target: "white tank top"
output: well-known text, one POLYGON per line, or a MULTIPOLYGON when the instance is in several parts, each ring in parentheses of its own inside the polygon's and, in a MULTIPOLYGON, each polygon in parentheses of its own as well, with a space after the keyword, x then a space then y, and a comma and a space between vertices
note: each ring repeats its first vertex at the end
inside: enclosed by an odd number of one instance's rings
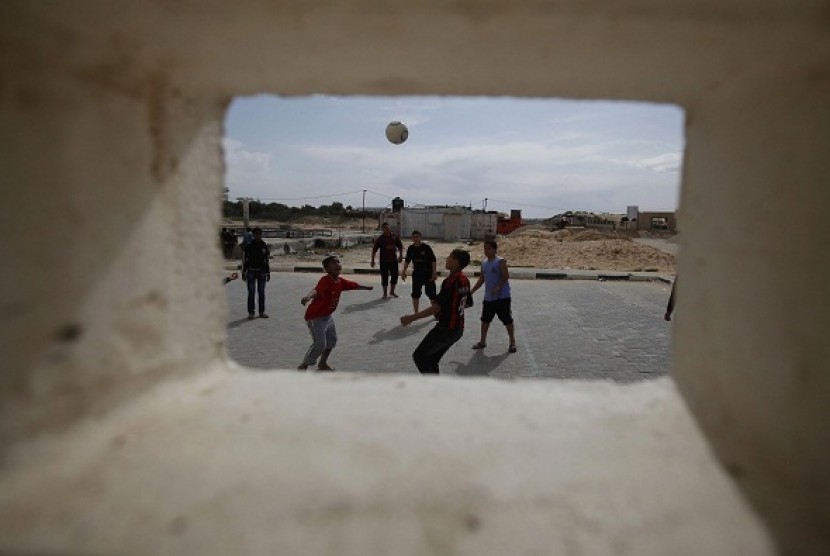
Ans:
POLYGON ((496 256, 492 261, 485 259, 481 265, 481 270, 485 283, 485 290, 484 301, 489 301, 510 298, 511 294, 509 280, 503 285, 498 294, 493 294, 492 290, 497 286, 501 279, 501 273, 500 269, 502 257, 496 256))

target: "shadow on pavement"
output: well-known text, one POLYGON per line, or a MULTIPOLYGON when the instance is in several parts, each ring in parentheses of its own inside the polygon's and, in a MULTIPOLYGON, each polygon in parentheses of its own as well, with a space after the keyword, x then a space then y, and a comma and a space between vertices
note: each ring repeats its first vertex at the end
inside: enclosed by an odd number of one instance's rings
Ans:
POLYGON ((389 300, 381 298, 377 298, 367 302, 351 304, 343 308, 342 312, 345 313, 368 310, 373 308, 379 305, 387 303, 389 300))
POLYGON ((382 329, 375 333, 372 340, 367 343, 371 344, 377 344, 386 341, 394 341, 402 339, 417 333, 421 332, 423 328, 430 325, 431 321, 427 321, 415 325, 411 324, 405 327, 401 326, 397 326, 388 330, 382 329))
POLYGON ((489 376, 490 373, 499 367, 502 363, 510 354, 506 352, 496 356, 486 356, 480 351, 475 351, 466 364, 456 363, 457 367, 455 371, 458 376, 489 376))
POLYGON ((249 319, 247 317, 243 317, 234 321, 229 322, 227 326, 228 329, 235 328, 246 322, 248 322, 249 319))

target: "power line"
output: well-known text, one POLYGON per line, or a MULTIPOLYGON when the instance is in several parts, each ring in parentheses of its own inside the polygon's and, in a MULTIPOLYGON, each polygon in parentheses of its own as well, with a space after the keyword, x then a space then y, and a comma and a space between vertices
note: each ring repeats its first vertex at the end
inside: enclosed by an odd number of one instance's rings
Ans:
POLYGON ((570 209, 560 207, 551 207, 543 206, 536 204, 531 204, 521 203, 513 201, 508 201, 490 198, 488 196, 488 202, 494 202, 508 205, 512 205, 530 207, 537 208, 554 211, 566 211, 570 209))
POLYGON ((315 199, 336 197, 348 195, 353 194, 362 193, 363 189, 353 191, 337 193, 325 195, 311 196, 292 198, 258 198, 255 200, 262 201, 297 201, 315 199))
POLYGON ((378 196, 384 197, 388 199, 392 199, 393 197, 383 194, 372 191, 367 189, 366 191, 367 193, 371 193, 378 196))

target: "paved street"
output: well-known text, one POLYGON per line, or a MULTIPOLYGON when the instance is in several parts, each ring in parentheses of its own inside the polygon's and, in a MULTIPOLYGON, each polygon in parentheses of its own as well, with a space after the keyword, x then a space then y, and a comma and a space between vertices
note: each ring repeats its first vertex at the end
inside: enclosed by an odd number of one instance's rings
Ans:
MULTIPOLYGON (((481 291, 475 294, 475 307, 468 310, 465 335, 444 357, 441 363, 441 374, 465 376, 487 376, 506 379, 523 378, 597 379, 630 382, 662 376, 668 371, 670 358, 671 324, 662 319, 671 286, 660 282, 623 282, 588 280, 511 280, 518 353, 507 354, 508 341, 504 326, 496 319, 491 326, 486 349, 477 352, 470 348, 479 338, 481 291)), ((430 319, 420 320, 405 328, 400 326, 398 317, 412 311, 409 283, 399 285, 400 298, 382 301, 378 275, 348 276, 359 283, 376 286, 374 291, 345 291, 335 315, 339 341, 328 362, 339 372, 418 373, 410 354, 435 322, 430 319)), ((247 320, 246 289, 240 279, 225 286, 230 310, 228 329, 228 353, 233 360, 252 369, 295 369, 310 343, 299 299, 312 288, 323 273, 274 273, 266 291, 268 319, 247 320)))

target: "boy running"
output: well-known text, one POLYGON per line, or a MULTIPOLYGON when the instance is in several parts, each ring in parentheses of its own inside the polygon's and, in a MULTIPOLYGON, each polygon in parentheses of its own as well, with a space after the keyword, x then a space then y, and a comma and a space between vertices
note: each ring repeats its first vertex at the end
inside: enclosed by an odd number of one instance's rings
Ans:
POLYGON ((335 370, 327 364, 327 360, 337 341, 336 328, 332 316, 337 307, 342 290, 372 290, 373 286, 364 286, 339 276, 342 269, 339 259, 335 256, 329 256, 323 260, 322 265, 326 273, 318 282, 314 289, 301 299, 301 304, 305 305, 310 301, 305 313, 305 319, 313 341, 298 369, 305 370, 311 365, 315 365, 320 357, 317 369, 323 371, 335 370))
POLYGON ((408 267, 411 261, 413 265, 412 276, 412 301, 414 313, 418 313, 422 287, 430 301, 436 297, 437 264, 435 255, 432 249, 428 244, 422 243, 422 234, 417 230, 412 232, 412 238, 413 244, 407 248, 404 265, 401 274, 401 280, 406 281, 408 267))
POLYGON ((439 361, 450 347, 462 337, 464 326, 464 310, 467 305, 470 292, 470 283, 462 271, 469 263, 470 255, 466 250, 454 249, 447 258, 445 266, 451 273, 443 282, 440 291, 428 308, 410 315, 401 316, 400 321, 402 326, 406 326, 416 320, 426 317, 437 315, 439 320, 434 327, 425 337, 413 353, 413 359, 421 374, 439 374, 439 361))

